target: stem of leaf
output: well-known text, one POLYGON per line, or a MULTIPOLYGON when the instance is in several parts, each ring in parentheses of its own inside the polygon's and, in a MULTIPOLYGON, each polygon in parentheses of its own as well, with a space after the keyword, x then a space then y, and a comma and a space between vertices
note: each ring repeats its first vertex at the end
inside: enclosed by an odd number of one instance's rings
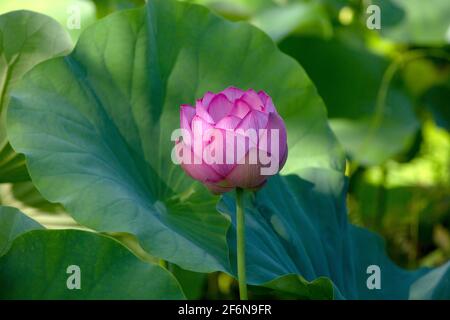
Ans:
POLYGON ((385 214, 386 208, 387 197, 386 186, 388 171, 385 164, 381 166, 382 174, 381 180, 378 189, 377 197, 376 212, 376 217, 375 226, 377 230, 381 231, 382 227, 383 219, 385 214))
POLYGON ((246 279, 246 273, 245 250, 245 217, 243 201, 244 195, 244 190, 240 188, 236 188, 236 202, 237 236, 237 255, 238 275, 239 291, 241 300, 248 300, 247 288, 246 279))

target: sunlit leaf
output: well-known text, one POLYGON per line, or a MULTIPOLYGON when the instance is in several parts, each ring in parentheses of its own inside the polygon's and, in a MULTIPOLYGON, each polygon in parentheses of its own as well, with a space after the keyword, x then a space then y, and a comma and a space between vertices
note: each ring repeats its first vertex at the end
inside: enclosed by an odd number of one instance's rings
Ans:
POLYGON ((15 238, 16 238, 23 233, 32 230, 44 228, 41 225, 28 217, 15 208, 4 206, 0 206, 0 256, 4 254, 8 250, 15 238))
POLYGON ((376 0, 371 3, 380 6, 381 18, 381 34, 388 39, 399 43, 410 44, 438 46, 450 43, 450 2, 446 0, 376 0))
POLYGON ((332 33, 332 28, 330 20, 322 4, 315 2, 295 2, 295 3, 269 8, 255 15, 250 21, 256 26, 260 28, 277 41, 292 33, 307 35, 315 35, 321 37, 329 37, 332 33))
POLYGON ((43 15, 27 11, 18 11, 0 15, 0 182, 6 182, 27 180, 29 178, 25 165, 25 160, 22 155, 17 155, 12 149, 8 142, 7 138, 5 121, 6 115, 6 109, 9 99, 10 92, 25 73, 37 64, 45 60, 67 53, 72 47, 72 43, 68 35, 60 25, 52 19, 43 15))
MULTIPOLYGON (((77 40, 81 32, 89 25, 95 21, 96 15, 96 10, 93 2, 86 0, 33 0, 2 0, 0 3, 0 14, 18 10, 28 10, 40 13, 51 17, 57 21, 70 35, 73 41, 77 40)), ((48 33, 47 36, 57 36, 53 33, 48 33)))
POLYGON ((277 41, 292 33, 307 35, 305 34, 327 37, 331 35, 332 31, 331 20, 327 12, 324 2, 295 0, 291 1, 279 0, 184 0, 206 5, 215 12, 231 20, 246 20, 263 30, 273 39, 277 41))

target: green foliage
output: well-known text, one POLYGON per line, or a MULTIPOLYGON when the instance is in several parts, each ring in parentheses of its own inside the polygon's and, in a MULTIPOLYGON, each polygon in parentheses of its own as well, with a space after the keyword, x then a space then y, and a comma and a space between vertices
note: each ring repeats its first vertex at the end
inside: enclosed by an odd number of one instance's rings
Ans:
POLYGON ((348 43, 341 39, 323 40, 315 38, 299 38, 291 37, 280 44, 281 49, 296 58, 304 67, 313 80, 326 103, 332 128, 352 159, 363 165, 370 165, 379 164, 400 153, 411 143, 413 136, 418 128, 418 122, 414 113, 411 100, 401 87, 390 79, 390 71, 395 65, 389 66, 389 61, 362 48, 348 43))
POLYGON ((41 64, 26 76, 14 94, 9 113, 9 133, 16 149, 26 154, 29 160, 29 169, 34 182, 48 200, 62 203, 80 224, 99 231, 127 232, 137 236, 143 248, 153 255, 177 264, 186 269, 198 271, 230 270, 226 237, 229 221, 213 209, 217 200, 189 178, 170 159, 171 151, 170 134, 179 124, 179 104, 191 101, 208 90, 216 91, 232 84, 245 88, 249 87, 267 90, 272 96, 288 126, 291 160, 286 165, 286 171, 294 172, 304 167, 343 168, 343 158, 326 123, 323 104, 305 73, 295 62, 279 52, 267 36, 246 24, 232 24, 213 16, 202 7, 165 1, 151 3, 148 8, 128 11, 109 17, 90 27, 80 39, 73 54, 41 64), (268 62, 266 72, 272 77, 261 77, 253 71, 259 69, 263 60, 268 62))
POLYGON ((96 9, 96 14, 98 18, 101 18, 113 12, 120 10, 129 9, 134 7, 141 6, 145 4, 145 0, 91 0, 94 2, 96 9))
POLYGON ((332 32, 332 28, 326 5, 320 1, 310 1, 296 0, 290 1, 278 0, 195 0, 191 2, 203 4, 209 6, 214 11, 223 16, 232 20, 246 20, 264 31, 276 41, 279 40, 292 33, 297 34, 307 34, 319 36, 330 36, 332 32))
POLYGON ((438 46, 450 43, 449 21, 450 11, 450 2, 443 0, 429 0, 425 2, 421 0, 376 0, 371 2, 379 6, 382 14, 382 25, 381 32, 382 36, 392 41, 403 44, 410 44, 434 46, 438 46))
POLYGON ((187 299, 191 300, 195 300, 200 299, 204 297, 204 293, 207 283, 207 274, 203 273, 200 273, 184 270, 175 265, 170 265, 168 269, 169 269, 176 278, 180 284, 185 295, 187 299))
MULTIPOLYGON (((272 178, 265 187, 253 197, 248 198, 246 203, 247 221, 248 283, 253 284, 260 284, 266 281, 272 281, 268 285, 283 292, 293 294, 298 298, 373 299, 407 299, 412 296, 426 298, 420 287, 413 285, 425 277, 435 280, 434 286, 428 286, 428 290, 436 292, 435 298, 449 298, 445 290, 440 287, 450 274, 447 270, 450 264, 445 265, 440 273, 423 269, 411 272, 401 269, 389 260, 385 252, 384 244, 378 236, 348 223, 344 196, 346 184, 343 174, 329 170, 313 169, 306 169, 298 175, 272 178), (368 277, 367 268, 372 265, 378 265, 382 271, 383 283, 380 290, 371 290, 365 285, 368 277), (270 280, 287 274, 297 274, 287 279, 270 280)), ((227 196, 219 206, 219 210, 233 216, 234 222, 234 202, 232 196, 227 196)), ((234 234, 232 229, 229 233, 229 244, 232 252, 231 257, 235 257, 234 234)))
MULTIPOLYGON (((27 10, 37 12, 53 18, 60 24, 59 28, 64 28, 67 33, 69 34, 73 41, 76 41, 83 30, 89 25, 95 22, 95 6, 90 0, 38 0, 2 0, 0 4, 0 13, 5 13, 18 10, 27 10), (77 19, 80 18, 79 25, 77 19)), ((56 34, 49 31, 46 35, 51 37, 56 34)), ((39 46, 39 50, 43 50, 46 46, 39 46)), ((64 39, 58 36, 53 39, 64 39)))
POLYGON ((175 279, 169 272, 157 265, 141 262, 129 251, 118 242, 110 238, 89 232, 73 230, 49 231, 41 230, 29 232, 17 238, 8 253, 0 259, 0 280, 2 284, 0 291, 0 299, 182 299, 184 296, 179 285, 175 279), (66 268, 74 264, 80 268, 80 279, 81 289, 75 289, 69 290, 66 284, 70 275, 66 268))
POLYGON ((438 85, 433 87, 426 92, 424 96, 424 103, 429 109, 437 125, 449 131, 450 131, 450 109, 448 106, 450 99, 450 77, 447 84, 438 85))
POLYGON ((353 190, 349 196, 349 213, 351 221, 359 225, 366 226, 382 234, 387 241, 389 252, 391 256, 395 257, 397 263, 410 268, 416 267, 421 265, 432 266, 440 265, 450 258, 448 247, 449 240, 447 234, 450 221, 450 203, 449 199, 450 189, 450 135, 445 131, 436 127, 430 119, 424 123, 421 134, 422 140, 420 147, 413 159, 403 163, 392 160, 383 165, 370 168, 353 176, 351 184, 353 190))
POLYGON ((17 11, 0 15, 0 182, 22 181, 28 179, 28 175, 23 156, 17 155, 12 149, 7 140, 5 121, 10 92, 26 72, 39 63, 50 58, 62 55, 70 50, 72 45, 69 37, 57 22, 46 16, 26 11, 17 11))
POLYGON ((145 263, 137 259, 131 252, 118 242, 109 237, 89 232, 72 230, 56 231, 45 230, 42 226, 15 208, 0 206, 0 281, 2 285, 0 289, 0 299, 160 299, 183 299, 184 295, 179 284, 168 271, 152 263, 145 263), (68 269, 72 264, 80 268, 80 290, 70 290, 66 284, 71 274, 68 269))
POLYGON ((43 228, 40 224, 29 218, 23 214, 17 209, 10 207, 0 206, 0 256, 4 254, 8 250, 15 238, 24 233, 31 230, 39 229, 43 228))
POLYGON ((262 285, 264 287, 274 290, 273 294, 278 297, 289 299, 329 300, 334 298, 332 283, 325 277, 320 277, 310 282, 306 281, 303 277, 296 274, 289 274, 272 280, 262 285))
MULTIPOLYGON (((144 8, 121 11, 92 24, 95 19, 116 11, 142 5, 142 0, 103 0, 83 1, 82 34, 72 54, 63 57, 72 47, 67 31, 67 6, 80 0, 66 1, 48 7, 45 0, 37 10, 55 17, 63 26, 43 15, 22 10, 0 16, 0 88, 1 92, 0 153, 0 182, 23 181, 30 175, 33 180, 0 186, 0 202, 16 201, 22 206, 42 211, 44 226, 70 228, 78 225, 54 223, 64 207, 79 224, 96 232, 35 230, 43 227, 13 208, 0 208, 0 298, 38 299, 117 299, 234 298, 232 277, 236 277, 236 254, 234 193, 214 197, 171 162, 171 132, 179 126, 179 106, 199 98, 207 91, 219 91, 230 85, 268 91, 287 125, 289 156, 281 175, 273 176, 261 191, 246 194, 247 276, 251 297, 321 299, 449 299, 450 257, 449 183, 450 139, 446 136, 430 143, 430 137, 440 130, 426 124, 432 119, 441 127, 448 130, 448 50, 443 45, 448 42, 448 0, 435 0, 424 9, 423 1, 372 1, 382 7, 382 30, 372 32, 365 27, 366 1, 194 0, 233 20, 246 20, 269 35, 243 22, 231 23, 194 4, 169 0, 153 0, 144 8), (351 222, 379 231, 387 240, 388 250, 395 261, 407 267, 444 265, 436 269, 402 270, 387 257, 383 239, 347 222, 347 200, 351 222), (83 291, 66 289, 67 265, 80 264, 83 275, 83 291), (369 290, 366 283, 370 265, 379 265, 382 271, 382 290, 369 290), (349 196, 344 171, 344 155, 337 138, 349 156, 345 173, 350 176, 349 196), (290 56, 282 54, 269 36, 290 56), (323 99, 328 108, 329 125, 323 99)), ((36 1, 1 2, 0 12, 23 7, 34 8, 36 1)), ((78 39, 81 30, 68 30, 73 39, 78 39)))

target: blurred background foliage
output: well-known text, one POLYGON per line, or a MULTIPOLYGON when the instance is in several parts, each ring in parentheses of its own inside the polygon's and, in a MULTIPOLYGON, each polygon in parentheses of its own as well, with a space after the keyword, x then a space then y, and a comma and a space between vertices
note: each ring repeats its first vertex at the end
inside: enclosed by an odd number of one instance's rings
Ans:
POLYGON ((350 179, 348 199, 349 215, 352 222, 380 233, 386 240, 390 255, 399 265, 409 268, 439 265, 450 257, 450 117, 450 2, 443 0, 384 0, 375 1, 353 0, 261 0, 193 0, 211 7, 217 13, 233 20, 246 20, 264 30, 278 43, 281 50, 298 60, 312 79, 327 106, 331 127, 348 154, 347 173, 350 179), (369 29, 366 23, 371 14, 367 9, 372 4, 380 7, 381 30, 369 29))
MULTIPOLYGON (((280 49, 298 61, 310 76, 327 106, 330 125, 348 154, 347 173, 350 179, 348 198, 349 217, 352 223, 374 230, 385 238, 390 257, 402 267, 437 266, 450 258, 450 2, 445 0, 185 0, 205 5, 218 14, 234 21, 247 21, 262 29, 279 45, 280 49), (380 7, 381 30, 370 30, 365 23, 372 13, 366 10, 372 3, 380 7)), ((53 17, 68 29, 74 43, 84 28, 98 19, 115 11, 143 5, 145 0, 1 0, 0 14, 19 9, 33 10, 53 17), (66 21, 75 7, 79 8, 81 16, 81 29, 69 29, 66 21)), ((46 202, 29 181, 0 184, 0 203, 18 208, 49 228, 81 228, 65 213, 62 207, 46 202)), ((228 275, 221 273, 206 275, 185 271, 175 266, 168 266, 178 278, 189 298, 236 298, 236 282, 228 275)), ((114 235, 144 260, 149 259, 133 238, 127 235, 114 235)), ((271 296, 267 289, 254 288, 253 296, 271 296)))

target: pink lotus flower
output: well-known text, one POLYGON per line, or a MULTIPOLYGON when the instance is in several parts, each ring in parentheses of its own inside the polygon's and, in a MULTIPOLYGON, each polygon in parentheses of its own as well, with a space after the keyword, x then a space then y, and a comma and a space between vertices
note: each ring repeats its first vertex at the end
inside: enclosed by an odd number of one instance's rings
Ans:
POLYGON ((202 182, 214 193, 221 193, 229 191, 235 188, 256 189, 262 186, 270 175, 276 174, 283 166, 287 157, 287 142, 286 129, 283 121, 277 112, 271 98, 264 91, 256 92, 251 89, 244 91, 232 86, 217 94, 207 92, 202 99, 197 100, 195 107, 182 104, 180 112, 180 124, 183 132, 182 139, 176 140, 175 150, 177 158, 185 172, 193 178, 202 182))

